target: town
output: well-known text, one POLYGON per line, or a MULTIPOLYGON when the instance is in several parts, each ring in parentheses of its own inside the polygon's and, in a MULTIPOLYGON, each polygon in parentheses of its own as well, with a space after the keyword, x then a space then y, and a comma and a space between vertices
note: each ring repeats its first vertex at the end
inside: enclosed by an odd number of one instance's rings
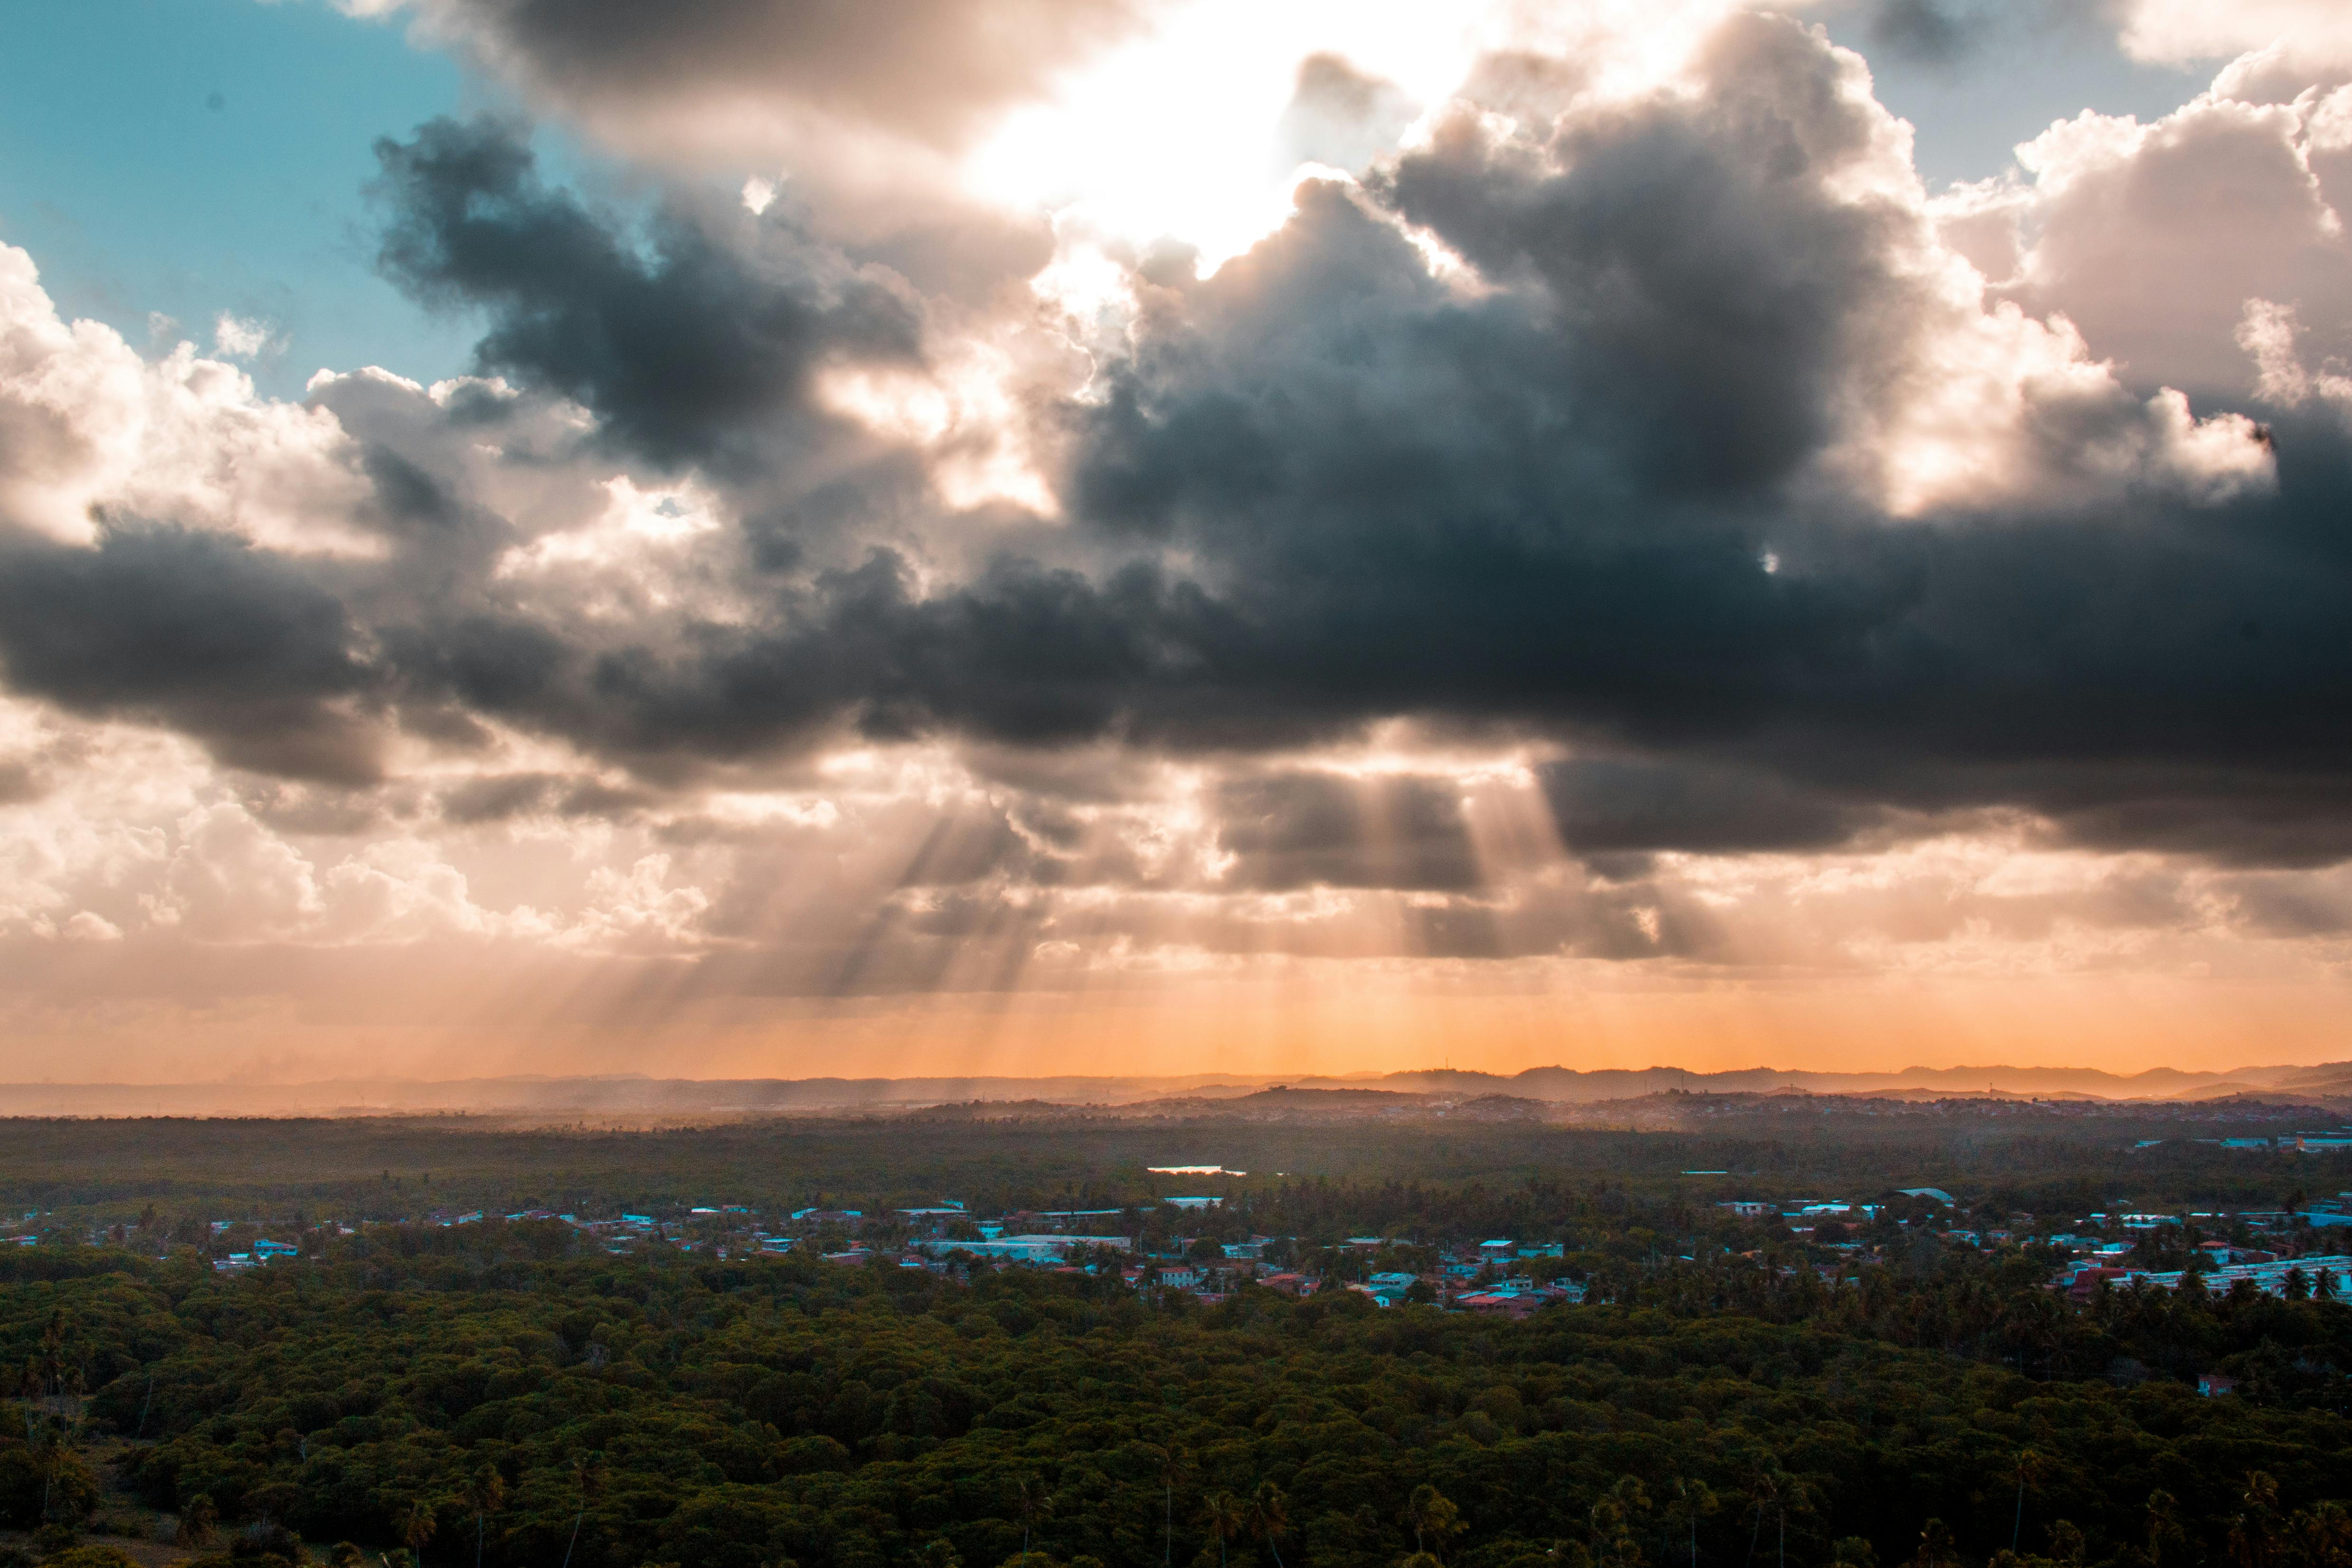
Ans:
MULTIPOLYGON (((1266 1234, 1252 1228, 1250 1193, 1179 1195, 1122 1207, 975 1213, 951 1197, 923 1207, 866 1210, 810 1206, 770 1216, 744 1204, 701 1204, 597 1217, 530 1208, 509 1213, 437 1209, 405 1218, 354 1221, 237 1218, 164 1226, 150 1209, 140 1223, 68 1228, 28 1211, 0 1244, 124 1246, 163 1260, 184 1254, 227 1274, 327 1256, 348 1239, 404 1228, 503 1225, 558 1232, 579 1249, 627 1257, 803 1255, 841 1266, 893 1267, 969 1280, 978 1272, 1028 1269, 1118 1281, 1126 1289, 1217 1303, 1247 1288, 1301 1297, 1337 1289, 1361 1293, 1381 1309, 1412 1305, 1518 1318, 1545 1307, 1608 1300, 1591 1277, 1591 1260, 1564 1238, 1459 1238, 1390 1233, 1321 1237, 1266 1234)), ((1649 1257, 1649 1267, 1735 1259, 1790 1274, 1805 1268, 1826 1283, 1853 1282, 1862 1270, 1955 1251, 2025 1257, 2047 1267, 2050 1289, 2083 1304, 2102 1290, 2251 1291, 2287 1300, 2352 1298, 2352 1189, 2281 1207, 2098 1210, 2054 1224, 2027 1212, 1999 1212, 1926 1185, 1856 1198, 1711 1198, 1682 1250, 1649 1257)), ((2301 1134, 2313 1150, 2340 1148, 2352 1134, 2301 1134)), ((1723 1181, 1724 1172, 1691 1171, 1694 1182, 1723 1181)))

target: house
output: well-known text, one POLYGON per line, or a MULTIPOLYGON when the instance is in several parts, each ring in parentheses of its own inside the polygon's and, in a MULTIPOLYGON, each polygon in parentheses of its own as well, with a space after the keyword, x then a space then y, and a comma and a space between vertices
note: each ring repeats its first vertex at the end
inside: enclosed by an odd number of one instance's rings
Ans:
POLYGON ((1510 1291, 1471 1291, 1455 1297, 1452 1303, 1456 1309, 1489 1316, 1499 1316, 1516 1319, 1529 1316, 1541 1303, 1541 1299, 1534 1294, 1510 1291))
POLYGON ((2200 1396, 2210 1396, 2233 1394, 2236 1386, 2236 1380, 2229 1375, 2213 1373, 2200 1375, 2198 1391, 2200 1396))
POLYGON ((2078 1303, 2088 1303, 2093 1298, 2101 1281, 2112 1281, 2119 1284, 2127 1281, 2131 1271, 2124 1269, 2092 1266, 2077 1270, 2067 1288, 2069 1298, 2078 1303))
POLYGON ((1481 1241, 1478 1249, 1480 1258, 1484 1260, 1508 1260, 1514 1257, 1517 1248, 1517 1241, 1507 1239, 1481 1241))
POLYGON ((1777 1212, 1777 1206, 1759 1200, 1735 1200, 1720 1202, 1716 1206, 1730 1210, 1737 1218, 1752 1219, 1760 1218, 1777 1212))
POLYGON ((1948 1207, 1956 1207, 1955 1201, 1949 1194, 1940 1189, 1929 1186, 1897 1190, 1901 1196, 1928 1199, 1948 1207))
POLYGON ((266 1239, 258 1239, 253 1244, 252 1252, 257 1260, 265 1261, 278 1258, 291 1258, 299 1256, 299 1248, 294 1245, 266 1239))

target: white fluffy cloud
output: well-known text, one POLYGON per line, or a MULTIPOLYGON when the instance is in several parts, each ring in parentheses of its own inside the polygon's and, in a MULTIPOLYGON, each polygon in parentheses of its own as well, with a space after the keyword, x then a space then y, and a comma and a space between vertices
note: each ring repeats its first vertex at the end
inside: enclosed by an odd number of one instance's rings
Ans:
MULTIPOLYGON (((347 519, 368 497, 351 444, 333 415, 320 409, 257 397, 249 376, 229 363, 203 357, 185 341, 152 361, 100 322, 60 319, 27 252, 0 243, 0 513, 62 540, 85 542, 93 537, 96 514, 110 511, 233 532, 270 547, 297 551, 364 549, 347 519)), ((245 336, 261 329, 236 323, 225 328, 221 341, 228 351, 249 352, 261 346, 245 336)))

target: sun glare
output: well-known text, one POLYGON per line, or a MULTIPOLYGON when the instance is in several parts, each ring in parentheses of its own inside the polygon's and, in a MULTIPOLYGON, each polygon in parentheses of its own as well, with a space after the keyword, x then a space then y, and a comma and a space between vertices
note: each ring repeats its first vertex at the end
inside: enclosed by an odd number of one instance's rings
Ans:
POLYGON ((1489 8, 1381 3, 1316 3, 1268 7, 1234 0, 1203 0, 1172 14, 1160 29, 1067 80, 1056 99, 1013 118, 973 158, 969 173, 974 189, 999 201, 1081 215, 1089 230, 1139 246, 1169 239, 1196 247, 1204 271, 1244 249, 1283 222, 1300 159, 1284 160, 1279 129, 1303 60, 1318 52, 1339 55, 1359 73, 1392 81, 1411 100, 1426 106, 1449 95, 1473 60, 1489 8))

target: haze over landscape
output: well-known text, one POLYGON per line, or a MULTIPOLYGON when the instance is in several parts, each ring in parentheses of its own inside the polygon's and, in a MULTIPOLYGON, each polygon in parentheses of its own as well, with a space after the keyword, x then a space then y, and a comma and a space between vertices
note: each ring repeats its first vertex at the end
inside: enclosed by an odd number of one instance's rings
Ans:
POLYGON ((0 1077, 30 1106, 43 1084, 317 1085, 510 1080, 1162 1079, 1250 1085, 1368 1072, 1648 1070, 1885 1075, 1922 1067, 2189 1072, 2164 1092, 2260 1088, 2352 1052, 2352 24, 2335 1, 1484 0, 1477 4, 1084 0, 845 6, 768 0, 25 0, 0 51, 0 1077))

